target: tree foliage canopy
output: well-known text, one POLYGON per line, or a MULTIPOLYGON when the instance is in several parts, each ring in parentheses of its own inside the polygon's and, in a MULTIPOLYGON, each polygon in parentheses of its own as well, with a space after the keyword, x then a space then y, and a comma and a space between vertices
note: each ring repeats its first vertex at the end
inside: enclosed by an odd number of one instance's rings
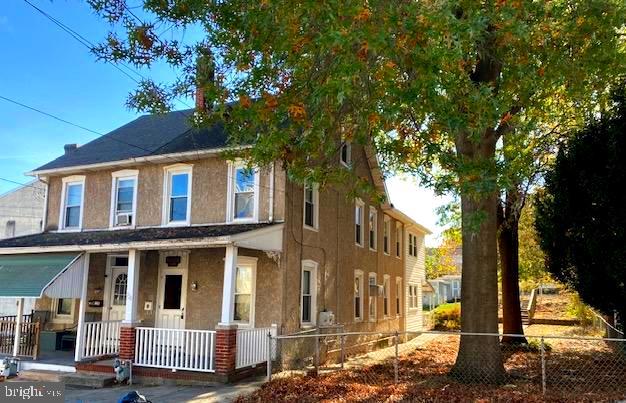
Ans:
POLYGON ((590 124, 571 139, 570 143, 560 149, 554 168, 547 177, 545 192, 538 203, 536 224, 542 248, 546 255, 547 268, 556 278, 576 290, 584 301, 606 314, 611 314, 615 311, 626 315, 626 193, 626 120, 626 102, 620 97, 616 115, 612 117, 605 117, 590 124))

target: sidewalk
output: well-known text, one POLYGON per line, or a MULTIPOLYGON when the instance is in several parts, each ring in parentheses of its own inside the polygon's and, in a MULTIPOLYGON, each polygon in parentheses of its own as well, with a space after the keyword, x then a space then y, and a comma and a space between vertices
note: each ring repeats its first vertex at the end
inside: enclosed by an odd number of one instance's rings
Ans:
POLYGON ((232 401, 241 394, 248 394, 253 392, 261 386, 263 379, 256 380, 242 382, 235 384, 218 385, 205 387, 193 386, 144 386, 140 385, 126 386, 122 386, 100 389, 83 389, 67 387, 65 393, 65 401, 69 403, 114 403, 127 393, 134 390, 143 395, 150 401, 154 403, 189 402, 205 403, 214 402, 228 402, 232 401))

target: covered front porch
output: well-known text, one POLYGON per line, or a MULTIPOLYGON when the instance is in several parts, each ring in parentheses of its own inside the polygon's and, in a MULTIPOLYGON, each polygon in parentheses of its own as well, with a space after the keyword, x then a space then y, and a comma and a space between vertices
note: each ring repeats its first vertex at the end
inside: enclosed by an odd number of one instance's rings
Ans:
MULTIPOLYGON (((276 334, 281 313, 279 308, 281 291, 278 258, 282 243, 282 226, 272 226, 243 233, 219 243, 215 238, 203 244, 182 241, 159 248, 154 241, 141 245, 128 244, 105 250, 98 245, 75 254, 71 265, 64 267, 56 277, 42 288, 36 304, 36 312, 48 312, 46 323, 39 323, 43 332, 66 332, 70 341, 74 335, 73 357, 76 369, 99 370, 113 357, 132 361, 134 367, 143 367, 152 371, 191 371, 229 375, 240 369, 264 363, 267 359, 267 333, 276 334)), ((24 343, 24 338, 18 330, 24 326, 17 324, 14 332, 13 343, 24 343)), ((69 259, 72 252, 39 253, 48 256, 64 256, 69 259)), ((24 296, 12 295, 18 298, 18 312, 24 296)), ((59 357, 67 357, 67 352, 59 352, 59 357)), ((19 348, 12 355, 21 356, 19 348)), ((47 352, 46 361, 52 355, 47 352)))

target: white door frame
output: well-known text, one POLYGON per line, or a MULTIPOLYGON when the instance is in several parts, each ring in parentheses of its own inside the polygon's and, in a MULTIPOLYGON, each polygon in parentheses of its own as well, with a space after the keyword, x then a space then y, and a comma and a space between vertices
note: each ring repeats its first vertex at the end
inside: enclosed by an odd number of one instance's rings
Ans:
POLYGON ((159 327, 160 312, 164 309, 162 308, 164 296, 164 279, 166 274, 182 274, 181 295, 181 309, 183 312, 183 316, 180 329, 185 329, 186 320, 187 316, 186 307, 189 256, 189 250, 165 250, 163 251, 159 251, 157 299, 156 299, 155 322, 155 327, 159 327), (165 258, 169 256, 181 256, 181 262, 178 268, 174 268, 166 267, 165 258))
MULTIPOLYGON (((112 283, 113 279, 112 277, 113 267, 114 267, 112 263, 114 258, 119 257, 124 257, 128 258, 128 254, 120 253, 116 253, 114 254, 107 254, 106 259, 105 277, 105 281, 103 293, 103 305, 102 320, 106 321, 110 320, 111 302, 111 294, 113 285, 112 283)), ((122 268, 122 266, 115 266, 115 268, 122 268)), ((128 266, 126 266, 127 274, 128 272, 128 266)))

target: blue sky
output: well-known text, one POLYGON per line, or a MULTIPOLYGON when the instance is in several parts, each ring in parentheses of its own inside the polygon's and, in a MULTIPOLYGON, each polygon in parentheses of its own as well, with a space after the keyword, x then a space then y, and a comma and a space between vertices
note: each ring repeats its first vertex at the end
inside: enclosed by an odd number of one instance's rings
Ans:
MULTIPOLYGON (((112 66, 103 62, 98 62, 88 50, 22 0, 3 0, 0 10, 0 95, 42 110, 100 133, 105 133, 137 117, 137 113, 126 108, 125 101, 128 93, 135 88, 135 83, 112 66)), ((96 135, 60 122, 0 99, 0 177, 22 183, 33 179, 22 174, 58 157, 63 151, 63 145, 69 143, 83 144, 93 139, 96 135)), ((29 0, 95 44, 104 38, 109 28, 106 22, 97 17, 85 2, 74 0, 29 0)), ((392 202, 421 223, 438 232, 434 209, 446 199, 434 197, 431 191, 418 188, 414 181, 395 178, 387 182, 392 202)), ((175 75, 168 66, 160 65, 140 72, 157 80, 167 81, 175 75)), ((0 180, 0 194, 14 188, 14 184, 0 180)), ((436 243, 435 237, 431 237, 429 244, 436 243)))

